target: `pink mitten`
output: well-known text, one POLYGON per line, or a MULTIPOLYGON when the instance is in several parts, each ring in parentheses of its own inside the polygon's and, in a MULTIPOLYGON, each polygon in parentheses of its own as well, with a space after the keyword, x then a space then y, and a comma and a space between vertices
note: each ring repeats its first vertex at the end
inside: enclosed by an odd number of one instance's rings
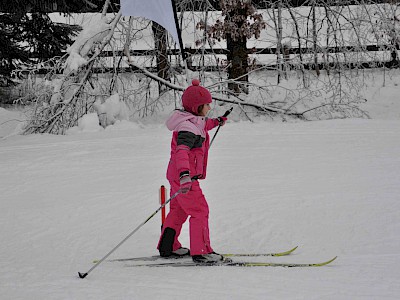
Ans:
POLYGON ((190 191, 192 183, 189 173, 190 172, 182 172, 180 178, 180 192, 184 194, 188 193, 190 191))
POLYGON ((218 121, 220 126, 223 126, 226 122, 228 120, 227 117, 221 116, 217 118, 218 121))

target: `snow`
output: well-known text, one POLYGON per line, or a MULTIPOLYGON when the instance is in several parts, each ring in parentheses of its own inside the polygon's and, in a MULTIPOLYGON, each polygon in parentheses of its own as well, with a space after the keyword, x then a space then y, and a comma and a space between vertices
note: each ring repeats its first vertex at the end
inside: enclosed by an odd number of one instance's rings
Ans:
POLYGON ((95 123, 97 126, 99 123, 100 118, 100 124, 104 127, 109 125, 113 125, 116 121, 120 121, 129 120, 129 110, 125 102, 121 101, 118 92, 107 98, 102 104, 100 99, 96 100, 93 106, 96 111, 98 116, 99 116, 95 123))
MULTIPOLYGON (((0 294, 2 299, 281 299, 398 299, 400 268, 400 184, 400 115, 397 86, 381 88, 376 94, 370 94, 366 107, 373 118, 286 123, 258 120, 253 123, 242 121, 230 121, 220 130, 210 151, 208 177, 202 185, 210 206, 211 243, 217 252, 260 252, 283 251, 298 245, 298 250, 290 256, 261 258, 260 261, 295 262, 320 262, 338 255, 338 259, 329 266, 304 269, 212 267, 186 268, 133 268, 124 263, 103 262, 84 279, 78 279, 78 272, 87 272, 93 265, 92 261, 105 255, 159 207, 158 190, 161 185, 166 185, 165 172, 169 157, 170 132, 163 126, 163 120, 145 125, 136 122, 118 121, 105 129, 99 128, 96 114, 85 116, 76 131, 64 136, 44 135, 11 135, 22 119, 19 112, 0 108, 0 137, 9 137, 0 139, 0 229, 0 294)), ((114 258, 154 255, 160 231, 160 214, 158 214, 109 257, 114 258)), ((185 225, 180 241, 188 246, 188 229, 185 225)))
POLYGON ((89 52, 93 49, 93 45, 102 41, 107 35, 111 28, 111 27, 107 22, 106 18, 101 18, 100 20, 92 19, 87 23, 82 27, 84 27, 73 44, 66 50, 69 55, 67 59, 64 73, 66 74, 77 71, 81 67, 87 64, 87 56, 89 52))
MULTIPOLYGON (((78 129, 81 131, 100 131, 103 129, 102 128, 99 124, 99 118, 97 113, 91 113, 85 115, 81 118, 78 121, 78 129)), ((75 127, 69 129, 70 131, 75 129, 75 127)))

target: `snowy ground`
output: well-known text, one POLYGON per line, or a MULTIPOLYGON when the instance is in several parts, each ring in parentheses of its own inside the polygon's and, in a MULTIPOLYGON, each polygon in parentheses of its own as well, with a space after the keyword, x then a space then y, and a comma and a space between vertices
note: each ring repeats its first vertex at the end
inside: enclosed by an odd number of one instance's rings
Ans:
MULTIPOLYGON (((400 183, 400 120, 398 107, 392 103, 388 119, 323 121, 291 123, 257 122, 231 122, 221 129, 211 149, 207 181, 202 184, 211 209, 210 221, 212 245, 217 252, 265 252, 286 250, 299 244, 299 248, 293 255, 282 258, 262 258, 268 261, 303 262, 320 262, 338 255, 338 259, 330 266, 304 269, 212 267, 186 268, 131 268, 119 263, 104 262, 83 280, 76 275, 91 268, 93 259, 101 258, 158 208, 158 188, 167 183, 164 176, 169 154, 170 133, 160 124, 141 126, 134 123, 122 123, 102 132, 87 132, 66 136, 35 135, 10 137, 0 140, 0 254, 0 299, 299 299, 398 299, 400 292, 400 183)), ((160 231, 160 215, 156 215, 109 258, 153 255, 160 231)), ((16 113, 0 108, 0 122, 12 118, 16 113)), ((6 136, 11 122, 1 125, 0 136, 6 136)), ((181 241, 188 246, 188 232, 185 226, 181 241)), ((379 104, 379 117, 385 114, 379 104)))

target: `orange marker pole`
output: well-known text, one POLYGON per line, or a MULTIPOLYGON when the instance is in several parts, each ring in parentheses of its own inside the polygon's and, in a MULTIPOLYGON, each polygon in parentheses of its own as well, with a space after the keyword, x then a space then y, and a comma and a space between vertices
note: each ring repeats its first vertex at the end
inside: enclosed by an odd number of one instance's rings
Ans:
MULTIPOLYGON (((166 198, 166 189, 164 185, 163 184, 160 188, 160 204, 163 206, 165 204, 166 198)), ((162 209, 161 214, 161 225, 163 225, 166 217, 166 210, 165 205, 162 209)))

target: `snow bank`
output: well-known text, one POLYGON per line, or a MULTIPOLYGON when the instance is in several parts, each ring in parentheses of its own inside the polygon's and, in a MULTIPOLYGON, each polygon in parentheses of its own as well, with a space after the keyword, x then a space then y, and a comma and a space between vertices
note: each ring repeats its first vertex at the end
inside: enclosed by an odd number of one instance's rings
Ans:
POLYGON ((67 130, 66 134, 69 135, 79 134, 81 133, 100 132, 105 130, 108 132, 125 130, 129 130, 141 128, 138 124, 123 119, 119 120, 114 120, 114 122, 107 125, 105 129, 100 125, 102 121, 100 121, 97 113, 90 113, 83 116, 78 121, 78 126, 73 127, 67 130))
POLYGON ((24 123, 24 116, 22 112, 13 110, 7 110, 1 107, 0 108, 0 138, 5 137, 16 134, 19 134, 24 123))
POLYGON ((99 119, 96 113, 85 114, 82 118, 81 117, 78 121, 78 128, 83 131, 99 131, 103 128, 99 126, 99 119))
POLYGON ((97 114, 98 113, 90 113, 81 117, 78 121, 78 126, 73 127, 69 128, 66 132, 67 135, 71 135, 86 132, 98 132, 104 130, 99 124, 99 120, 97 114))
POLYGON ((108 98, 102 103, 98 99, 93 105, 93 106, 97 113, 99 117, 100 123, 104 128, 110 125, 112 125, 118 120, 122 121, 123 120, 129 120, 129 110, 127 106, 124 102, 120 100, 119 94, 114 94, 108 98))

